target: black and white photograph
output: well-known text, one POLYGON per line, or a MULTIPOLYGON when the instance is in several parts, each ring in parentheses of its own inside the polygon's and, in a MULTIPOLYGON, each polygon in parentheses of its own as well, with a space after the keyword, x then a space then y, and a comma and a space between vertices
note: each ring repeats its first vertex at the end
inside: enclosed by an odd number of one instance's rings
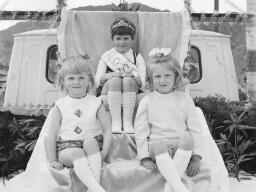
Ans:
POLYGON ((254 192, 256 188, 256 0, 0 0, 0 192, 206 192, 254 192))

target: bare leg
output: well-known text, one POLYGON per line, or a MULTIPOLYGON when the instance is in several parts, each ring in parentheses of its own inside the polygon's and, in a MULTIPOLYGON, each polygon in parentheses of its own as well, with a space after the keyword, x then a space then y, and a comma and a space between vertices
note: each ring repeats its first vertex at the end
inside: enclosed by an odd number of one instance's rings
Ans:
POLYGON ((106 82, 103 87, 101 91, 101 95, 100 96, 102 100, 105 107, 105 109, 109 111, 108 102, 108 101, 107 97, 109 89, 108 82, 106 82))

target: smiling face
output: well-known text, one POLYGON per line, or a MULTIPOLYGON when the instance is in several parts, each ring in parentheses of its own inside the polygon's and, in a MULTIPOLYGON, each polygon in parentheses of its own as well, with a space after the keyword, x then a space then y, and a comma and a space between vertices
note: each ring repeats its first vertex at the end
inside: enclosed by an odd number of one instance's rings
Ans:
POLYGON ((114 35, 113 40, 113 45, 115 48, 117 52, 121 53, 125 53, 129 51, 129 50, 132 46, 133 41, 131 35, 114 35))
POLYGON ((159 92, 159 93, 166 94, 171 92, 174 90, 174 86, 176 78, 176 76, 174 72, 169 68, 167 62, 165 65, 165 63, 163 64, 159 64, 155 66, 154 67, 152 70, 152 79, 155 90, 159 92))
POLYGON ((66 89, 69 96, 75 98, 80 98, 86 96, 89 85, 89 79, 88 75, 84 74, 80 74, 68 73, 70 74, 66 74, 64 78, 64 86, 66 89))

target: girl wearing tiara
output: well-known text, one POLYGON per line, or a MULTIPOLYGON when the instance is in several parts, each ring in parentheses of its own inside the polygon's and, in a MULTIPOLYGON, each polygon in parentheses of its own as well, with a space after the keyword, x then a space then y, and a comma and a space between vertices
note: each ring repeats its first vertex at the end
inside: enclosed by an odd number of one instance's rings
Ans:
POLYGON ((166 180, 165 191, 188 192, 188 190, 182 182, 181 178, 187 168, 187 176, 194 176, 199 172, 201 156, 200 145, 200 131, 201 125, 196 110, 195 106, 191 97, 182 91, 183 89, 183 80, 179 63, 171 55, 171 50, 155 48, 150 53, 150 80, 151 92, 140 101, 135 121, 135 136, 139 158, 143 166, 154 171, 158 170, 166 180), (187 130, 193 137, 194 146, 189 145, 182 137, 187 130))
POLYGON ((136 53, 132 50, 132 46, 136 31, 135 25, 126 18, 117 18, 111 26, 111 36, 113 44, 113 48, 109 50, 102 55, 100 59, 95 78, 97 84, 102 87, 101 95, 107 95, 107 100, 109 108, 112 118, 112 132, 118 133, 122 132, 122 126, 125 133, 134 133, 133 122, 133 115, 136 102, 136 96, 139 90, 143 87, 145 82, 146 70, 145 63, 141 55, 141 54, 136 55, 136 53))
POLYGON ((110 148, 112 139, 112 134, 110 125, 110 121, 100 99, 90 94, 89 93, 94 85, 94 78, 89 66, 89 60, 85 59, 80 56, 73 56, 66 59, 62 64, 61 68, 58 72, 57 83, 61 89, 67 95, 55 102, 55 105, 51 111, 52 116, 49 128, 48 134, 45 139, 46 143, 46 152, 50 167, 54 169, 61 170, 64 166, 69 168, 73 167, 76 174, 81 181, 81 182, 85 184, 91 192, 106 192, 99 184, 102 160, 106 158, 110 148))

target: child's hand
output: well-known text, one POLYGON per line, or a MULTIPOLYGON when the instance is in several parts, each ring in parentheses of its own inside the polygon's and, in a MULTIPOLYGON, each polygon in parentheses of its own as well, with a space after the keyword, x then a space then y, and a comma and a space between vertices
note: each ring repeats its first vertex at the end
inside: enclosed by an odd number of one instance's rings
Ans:
POLYGON ((127 72, 123 73, 120 73, 120 77, 124 78, 125 77, 133 77, 135 76, 131 73, 125 73, 127 72))
POLYGON ((141 165, 147 169, 149 169, 153 171, 154 173, 158 172, 158 169, 156 164, 152 160, 148 158, 145 158, 141 160, 141 165))
POLYGON ((189 177, 193 177, 193 176, 197 175, 200 169, 200 163, 201 157, 200 157, 197 155, 193 155, 190 160, 190 162, 187 169, 187 174, 189 177))
POLYGON ((62 164, 58 161, 53 161, 51 162, 50 163, 50 167, 54 168, 55 169, 60 170, 64 168, 63 165, 64 164, 62 164))
POLYGON ((115 72, 112 72, 104 74, 106 80, 108 80, 114 77, 119 77, 120 75, 120 73, 115 72))
POLYGON ((126 76, 131 77, 135 77, 133 73, 131 72, 127 73, 126 72, 126 76))

